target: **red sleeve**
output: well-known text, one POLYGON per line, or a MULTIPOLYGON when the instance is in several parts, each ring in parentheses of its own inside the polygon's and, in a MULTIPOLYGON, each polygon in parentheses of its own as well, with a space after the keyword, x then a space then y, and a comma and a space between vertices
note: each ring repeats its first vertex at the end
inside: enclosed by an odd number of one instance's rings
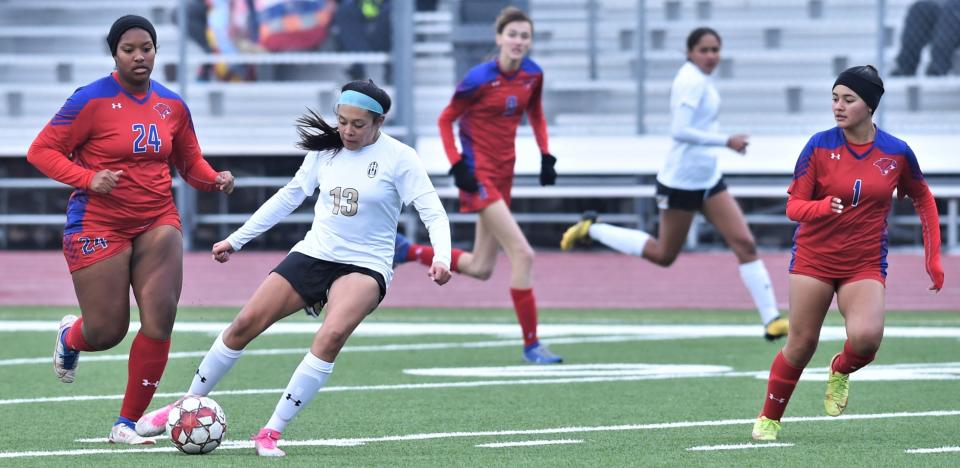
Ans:
POLYGON ((939 215, 934 197, 925 181, 915 155, 907 146, 904 153, 908 167, 901 171, 897 189, 899 197, 909 196, 920 219, 921 223, 925 255, 925 266, 932 283, 931 289, 941 290, 944 280, 944 272, 940 258, 941 244, 939 215))
POLYGON ((218 174, 203 157, 193 126, 192 119, 189 115, 189 111, 186 112, 187 117, 174 138, 173 161, 179 173, 184 180, 196 189, 204 191, 216 191, 217 187, 215 181, 218 174))
POLYGON ((469 107, 473 101, 463 94, 458 92, 454 96, 449 104, 441 113, 438 120, 439 131, 446 155, 451 165, 455 164, 461 160, 460 152, 456 146, 453 128, 453 124, 469 107))
POLYGON ((74 150, 88 139, 94 120, 94 106, 78 104, 78 97, 76 92, 64 105, 34 140, 27 152, 27 160, 46 176, 62 183, 81 189, 88 188, 96 171, 82 167, 69 158, 74 150))
POLYGON ((542 95, 543 81, 542 74, 529 100, 527 110, 528 118, 541 153, 545 154, 549 153, 547 125, 542 106, 542 95))
POLYGON ((806 222, 815 220, 831 214, 832 213, 830 200, 832 197, 828 196, 820 200, 805 200, 791 194, 788 199, 786 206, 786 214, 789 219, 798 222, 806 222))

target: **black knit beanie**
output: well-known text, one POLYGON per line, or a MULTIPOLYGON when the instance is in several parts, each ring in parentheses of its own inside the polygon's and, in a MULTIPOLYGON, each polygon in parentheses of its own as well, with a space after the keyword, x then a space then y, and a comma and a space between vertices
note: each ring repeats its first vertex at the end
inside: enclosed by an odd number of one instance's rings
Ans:
POLYGON ((867 105, 872 111, 876 110, 884 91, 883 83, 876 71, 872 66, 855 66, 847 69, 840 73, 833 86, 834 88, 838 85, 843 85, 849 88, 857 94, 867 105))
POLYGON ((141 16, 135 15, 126 15, 117 19, 111 27, 106 39, 108 45, 113 56, 117 56, 117 49, 120 38, 127 30, 135 28, 140 28, 148 32, 154 44, 154 48, 157 45, 156 32, 154 27, 149 20, 141 16))

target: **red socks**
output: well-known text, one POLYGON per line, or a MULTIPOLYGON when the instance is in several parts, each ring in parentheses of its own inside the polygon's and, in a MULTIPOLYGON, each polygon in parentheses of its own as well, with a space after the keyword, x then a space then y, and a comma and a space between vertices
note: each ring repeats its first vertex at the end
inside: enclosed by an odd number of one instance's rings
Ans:
POLYGON ((167 362, 170 345, 170 339, 158 340, 150 338, 138 332, 132 344, 129 355, 128 368, 128 381, 121 409, 120 416, 136 422, 144 413, 158 387, 167 362))
MULTIPOLYGON (((434 254, 434 250, 432 247, 418 244, 411 244, 407 252, 407 259, 417 261, 422 264, 428 266, 432 266, 434 254)), ((458 272, 457 266, 459 258, 464 252, 463 250, 454 248, 452 250, 450 271, 454 272, 458 272)))
POLYGON ((781 351, 776 356, 771 366, 768 382, 767 390, 761 415, 773 420, 780 420, 792 394, 804 369, 795 367, 786 360, 781 351))
POLYGON ((535 299, 532 289, 515 289, 511 288, 510 292, 519 324, 520 324, 523 335, 524 346, 528 346, 538 341, 537 334, 537 311, 535 299))
POLYGON ((854 353, 848 341, 846 341, 843 350, 832 363, 831 368, 834 372, 849 374, 867 365, 875 359, 875 354, 868 356, 860 356, 854 353))
POLYGON ((98 351, 88 343, 83 336, 82 331, 82 327, 83 317, 77 319, 67 332, 64 338, 64 341, 68 348, 78 351, 98 351))

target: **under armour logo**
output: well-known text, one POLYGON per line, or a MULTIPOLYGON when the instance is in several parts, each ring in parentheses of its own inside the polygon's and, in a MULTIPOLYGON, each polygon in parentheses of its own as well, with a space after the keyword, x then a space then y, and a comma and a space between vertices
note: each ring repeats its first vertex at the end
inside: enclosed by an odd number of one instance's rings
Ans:
POLYGON ((831 151, 830 159, 835 160, 840 160, 840 154, 838 153, 832 153, 831 151))
POLYGON ((143 381, 142 386, 146 387, 151 386, 158 387, 160 381, 158 380, 154 382, 151 382, 147 379, 143 379, 143 381))
POLYGON ((111 103, 112 109, 120 109, 122 108, 122 104, 120 103, 111 103))
POLYGON ((288 400, 293 401, 295 406, 300 406, 302 402, 301 400, 295 400, 292 398, 292 394, 290 394, 288 393, 285 398, 288 400))
POLYGON ((785 403, 786 399, 784 398, 777 398, 773 395, 775 394, 770 393, 769 395, 769 399, 775 401, 776 401, 782 404, 785 403))
POLYGON ((207 378, 201 375, 199 369, 197 369, 196 374, 196 375, 200 377, 200 379, 201 383, 205 383, 207 379, 207 378))

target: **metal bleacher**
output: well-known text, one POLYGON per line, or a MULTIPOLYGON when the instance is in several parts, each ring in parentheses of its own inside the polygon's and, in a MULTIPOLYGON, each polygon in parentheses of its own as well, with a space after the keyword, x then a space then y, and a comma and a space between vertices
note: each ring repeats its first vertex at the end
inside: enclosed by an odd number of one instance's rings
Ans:
MULTIPOLYGON (((536 187, 536 149, 528 126, 519 130, 515 212, 520 224, 543 227, 542 239, 552 239, 550 231, 577 219, 582 208, 602 209, 609 221, 655 229, 656 215, 652 202, 654 176, 668 147, 669 94, 672 77, 684 59, 684 39, 691 28, 710 25, 723 36, 722 62, 714 78, 723 100, 721 122, 725 129, 753 135, 747 159, 733 155, 721 161, 734 195, 741 200, 751 225, 782 228, 769 238, 781 237, 790 224, 783 214, 786 187, 796 156, 810 134, 832 126, 828 92, 835 74, 850 65, 876 62, 879 52, 888 64, 897 50, 900 27, 910 0, 887 0, 882 29, 877 27, 875 0, 529 0, 536 33, 532 56, 546 72, 544 105, 550 125, 551 147, 560 160, 558 188, 536 187), (642 114, 637 109, 638 3, 644 3, 645 82, 642 114), (641 114, 648 134, 636 136, 637 116, 641 114), (596 28, 589 28, 587 17, 597 18, 596 28)), ((5 247, 10 227, 32 225, 55 226, 63 222, 62 208, 33 192, 64 190, 60 185, 23 169, 22 158, 33 137, 76 87, 105 75, 113 65, 103 40, 109 20, 129 12, 151 17, 158 29, 159 52, 154 77, 175 90, 180 32, 171 20, 177 0, 82 0, 0 0, 0 247, 5 247), (28 213, 11 209, 29 196, 39 208, 28 213)), ((227 59, 257 66, 262 80, 243 83, 201 82, 190 76, 186 95, 205 154, 233 170, 248 160, 260 161, 239 173, 239 190, 248 204, 259 204, 285 178, 267 170, 292 165, 302 154, 291 144, 297 139, 293 122, 308 106, 328 115, 347 66, 355 61, 367 64, 372 76, 394 94, 386 75, 392 58, 386 53, 348 54, 324 50, 297 54, 240 54, 227 59), (294 70, 282 77, 268 72, 278 65, 294 70)), ((960 171, 949 162, 960 138, 960 75, 937 78, 888 78, 880 116, 884 127, 913 144, 941 202, 946 244, 957 252, 960 171)), ((452 36, 456 0, 446 0, 438 11, 414 14, 414 116, 418 150, 464 239, 471 237, 473 216, 455 214, 455 193, 446 174, 448 167, 437 135, 436 118, 452 96, 455 81, 452 36)), ((194 223, 218 234, 244 220, 250 209, 232 208, 236 194, 227 201, 202 194, 194 223)), ((902 207, 892 217, 891 229, 903 229, 903 244, 916 243, 915 217, 902 207)), ((223 56, 205 54, 188 42, 187 67, 225 60, 223 56)), ((312 216, 304 209, 287 220, 301 224, 312 216)), ((409 212, 403 220, 408 234, 419 226, 409 212)), ((691 244, 717 242, 714 237, 693 235, 691 244)), ((788 237, 768 244, 782 248, 788 237)))

